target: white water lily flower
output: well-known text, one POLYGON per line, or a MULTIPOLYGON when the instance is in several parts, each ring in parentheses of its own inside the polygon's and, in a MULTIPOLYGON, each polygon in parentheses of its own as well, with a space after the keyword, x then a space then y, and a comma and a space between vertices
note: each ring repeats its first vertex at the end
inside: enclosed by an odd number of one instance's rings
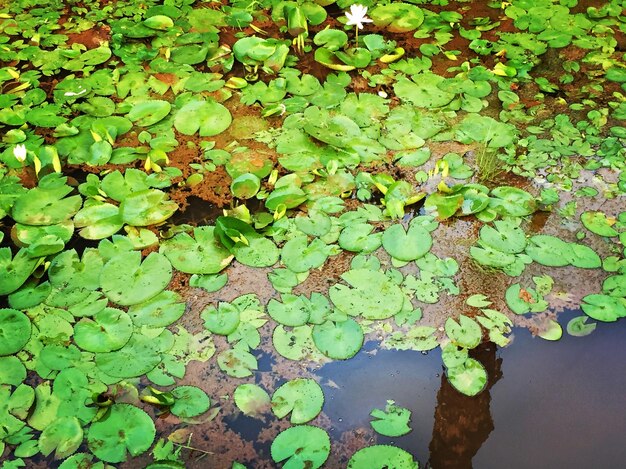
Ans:
POLYGON ((13 153, 15 157, 19 162, 23 162, 26 160, 27 152, 25 145, 21 144, 19 144, 14 147, 13 152, 13 153))
POLYGON ((353 4, 350 8, 350 12, 346 12, 345 15, 348 20, 346 25, 355 25, 359 29, 363 29, 363 23, 369 23, 374 21, 369 18, 366 15, 368 8, 365 6, 358 4, 353 4))

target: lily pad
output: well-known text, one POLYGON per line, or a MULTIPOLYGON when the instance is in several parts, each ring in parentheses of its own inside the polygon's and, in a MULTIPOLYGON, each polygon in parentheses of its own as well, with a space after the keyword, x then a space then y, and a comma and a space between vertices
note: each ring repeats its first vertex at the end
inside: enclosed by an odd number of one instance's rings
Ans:
POLYGON ((239 309, 230 303, 220 302, 217 308, 212 305, 208 305, 201 313, 201 317, 204 321, 204 327, 215 334, 222 335, 228 335, 234 332, 237 328, 240 322, 240 314, 239 309))
POLYGON ((585 227, 595 234, 606 237, 613 237, 618 236, 619 233, 613 227, 616 221, 615 219, 610 219, 605 213, 596 211, 588 211, 581 214, 581 221, 585 227))
POLYGON ((383 273, 379 271, 374 271, 367 269, 354 269, 345 273, 340 277, 350 285, 348 286, 339 284, 331 287, 329 291, 330 298, 336 307, 345 313, 353 316, 362 315, 365 319, 375 320, 386 319, 401 311, 404 301, 404 296, 399 286, 383 273))
POLYGON ((175 399, 175 403, 170 409, 171 413, 181 418, 189 418, 199 416, 208 410, 210 406, 210 399, 203 390, 194 386, 179 386, 171 391, 172 394, 175 399))
POLYGON ((232 116, 226 107, 215 101, 211 100, 205 101, 191 101, 178 110, 174 119, 174 127, 181 133, 185 135, 192 135, 198 132, 201 137, 208 137, 218 135, 229 127, 232 121, 232 116))
POLYGON ((626 300, 623 298, 616 298, 611 296, 600 294, 592 294, 584 297, 580 308, 590 317, 599 321, 606 322, 614 322, 623 317, 626 317, 626 300))
POLYGON ((38 444, 39 449, 44 456, 47 456, 54 451, 54 455, 55 459, 66 458, 75 452, 83 441, 83 430, 79 421, 76 417, 66 416, 58 419, 44 429, 39 439, 38 444))
POLYGON ((31 323, 29 318, 24 314, 17 310, 8 308, 0 309, 0 356, 15 354, 21 350, 26 344, 30 338, 31 334, 31 323))
POLYGON ((236 388, 233 396, 236 405, 246 416, 257 417, 268 412, 270 409, 270 398, 267 392, 259 386, 255 384, 243 384, 236 388))
POLYGON ((369 414, 376 419, 370 422, 375 431, 382 435, 390 437, 398 437, 409 433, 411 429, 408 424, 410 420, 411 414, 411 410, 395 405, 395 401, 388 401, 384 411, 380 409, 375 409, 369 414))
POLYGON ((128 314, 136 326, 145 326, 153 328, 165 327, 177 321, 185 312, 186 306, 179 294, 173 291, 165 290, 147 301, 131 306, 128 310, 128 314))
POLYGON ((119 215, 124 223, 134 226, 146 226, 158 224, 170 218, 179 207, 176 203, 168 199, 166 193, 157 189, 150 189, 131 193, 121 202, 119 209, 119 215))
POLYGON ((113 377, 120 378, 131 378, 138 377, 147 373, 156 367, 161 361, 161 345, 159 341, 143 335, 138 334, 134 334, 128 342, 121 349, 110 352, 96 354, 95 361, 98 368, 103 372, 113 377))
POLYGON ((110 300, 120 305, 132 305, 144 302, 160 293, 170 282, 172 274, 172 268, 170 263, 164 255, 152 252, 141 263, 141 252, 134 251, 118 255, 105 264, 101 272, 100 279, 102 290, 110 300))
POLYGON ((105 308, 93 316, 93 319, 87 318, 81 319, 74 327, 74 340, 77 345, 84 350, 91 352, 109 352, 120 349, 129 341, 133 331, 133 325, 131 319, 127 313, 121 310, 113 308, 105 308))
POLYGON ((247 351, 238 349, 230 349, 218 354, 217 361, 220 369, 230 376, 238 378, 242 378, 253 375, 252 370, 256 370, 258 366, 256 358, 247 351))
POLYGON ((29 256, 26 249, 20 249, 13 258, 10 247, 0 248, 0 295, 6 295, 12 293, 20 288, 27 280, 39 263, 38 259, 34 259, 29 256))
POLYGON ((154 423, 148 414, 137 407, 127 404, 114 404, 104 418, 92 424, 88 432, 88 446, 95 456, 104 461, 112 463, 118 463, 126 461, 128 453, 134 457, 143 453, 149 449, 156 435, 154 423))
POLYGON ((347 465, 347 469, 418 469, 418 463, 414 461, 413 456, 405 450, 394 446, 382 445, 376 445, 363 448, 353 454, 347 465))
POLYGON ((272 443, 271 448, 271 455, 273 460, 277 463, 286 461, 282 468, 289 469, 316 469, 322 466, 327 459, 330 452, 330 440, 328 435, 323 429, 308 425, 302 425, 289 428, 279 434, 272 443))
POLYGON ((412 222, 406 232, 401 224, 396 224, 386 229, 382 237, 382 244, 386 251, 393 257, 406 262, 418 259, 427 253, 432 246, 432 238, 429 232, 423 227, 412 222))
POLYGON ((527 255, 531 257, 534 261, 546 266, 555 267, 565 266, 569 264, 569 259, 574 257, 570 244, 556 237, 548 235, 535 235, 528 240, 528 244, 525 251, 527 255))
POLYGON ((348 318, 344 321, 327 321, 322 324, 314 326, 312 336, 315 346, 326 356, 333 359, 348 359, 354 356, 361 348, 363 344, 364 338, 363 330, 359 324, 351 318, 348 318))
POLYGON ((142 101, 135 103, 131 110, 128 112, 127 118, 137 125, 143 127, 147 127, 157 123, 166 117, 170 113, 171 107, 169 102, 162 100, 149 100, 147 101, 142 101))
POLYGON ((194 238, 186 233, 180 233, 168 240, 162 242, 160 252, 165 255, 176 269, 182 272, 194 274, 212 274, 217 273, 229 265, 234 256, 222 245, 214 235, 214 227, 206 226, 194 228, 194 238))
POLYGON ((297 378, 286 383, 281 386, 274 392, 271 402, 273 412, 278 418, 282 418, 291 413, 290 421, 294 424, 300 424, 305 423, 315 418, 321 411, 324 402, 324 398, 322 390, 318 383, 311 379, 301 378, 297 378))
POLYGON ((448 378, 453 387, 462 393, 468 396, 475 396, 485 388, 487 381, 487 374, 485 369, 481 363, 474 359, 468 358, 463 365, 451 368, 448 368, 447 373, 448 378))
POLYGON ((281 254, 281 259, 285 266, 294 272, 299 273, 307 271, 311 269, 321 267, 326 260, 329 254, 329 248, 321 239, 316 238, 309 243, 306 235, 301 235, 291 239, 283 246, 281 254))
POLYGON ((452 341, 452 342, 460 347, 471 349, 477 347, 480 343, 482 339, 482 331, 480 325, 474 320, 462 314, 459 317, 458 322, 451 318, 446 319, 445 330, 447 335, 452 341))

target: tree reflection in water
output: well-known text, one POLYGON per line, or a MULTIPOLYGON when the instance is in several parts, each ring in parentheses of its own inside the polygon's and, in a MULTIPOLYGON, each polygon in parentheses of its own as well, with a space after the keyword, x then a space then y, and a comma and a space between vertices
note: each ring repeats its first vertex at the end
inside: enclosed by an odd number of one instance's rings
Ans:
POLYGON ((465 396, 452 387, 445 375, 441 374, 441 386, 437 395, 437 405, 435 409, 432 437, 429 447, 431 456, 425 468, 436 469, 459 469, 472 468, 472 459, 493 430, 494 426, 490 410, 491 395, 490 391, 492 386, 502 378, 502 373, 501 369, 502 359, 496 357, 497 346, 492 343, 485 343, 471 351, 470 355, 481 362, 487 370, 488 378, 486 389, 474 397, 465 396))

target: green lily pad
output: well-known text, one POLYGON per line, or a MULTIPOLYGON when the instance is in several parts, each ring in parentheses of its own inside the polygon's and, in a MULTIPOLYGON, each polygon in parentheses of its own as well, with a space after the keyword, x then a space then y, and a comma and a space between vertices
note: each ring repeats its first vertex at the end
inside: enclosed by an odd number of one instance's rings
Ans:
POLYGON ((232 121, 232 117, 228 109, 216 101, 210 100, 206 101, 192 101, 186 104, 176 112, 174 119, 174 127, 181 133, 185 135, 192 135, 198 132, 201 137, 208 137, 218 135, 229 127, 232 121))
POLYGON ((11 215, 14 220, 19 223, 38 226, 58 224, 67 220, 77 213, 82 204, 82 198, 78 195, 66 197, 73 189, 65 184, 67 179, 57 173, 53 173, 42 178, 39 182, 39 186, 24 193, 16 200, 12 208, 11 215))
POLYGON ((80 229, 79 233, 82 238, 93 240, 97 240, 106 238, 116 233, 123 227, 124 223, 120 215, 118 206, 107 203, 93 204, 84 207, 78 212, 74 218, 75 227, 80 229))
POLYGON ((316 469, 322 466, 327 459, 330 452, 330 440, 328 435, 323 429, 308 425, 302 425, 286 429, 279 434, 272 443, 271 448, 272 459, 277 463, 287 460, 282 468, 289 469, 297 469, 299 468, 316 469))
POLYGON ((230 349, 222 352, 218 355, 217 360, 220 369, 230 376, 238 378, 242 378, 253 375, 252 370, 256 370, 258 366, 256 358, 247 351, 238 349, 230 349))
POLYGON ((160 252, 165 255, 176 269, 182 272, 194 274, 212 274, 217 273, 229 265, 234 256, 224 247, 214 235, 215 228, 210 226, 195 227, 193 239, 188 233, 180 233, 168 240, 162 242, 160 252))
POLYGON ((29 256, 26 249, 20 249, 13 258, 10 247, 0 248, 0 295, 6 295, 12 293, 20 288, 27 280, 39 263, 39 259, 34 259, 29 256))
POLYGON ((418 259, 427 253, 432 246, 432 238, 429 232, 423 227, 412 222, 406 232, 401 224, 393 225, 386 229, 382 237, 382 244, 386 251, 393 257, 406 262, 418 259))
POLYGON ((569 259, 573 258, 572 248, 570 244, 556 237, 548 235, 535 235, 528 240, 528 244, 525 251, 527 255, 531 257, 534 261, 546 266, 555 267, 565 266, 569 264, 569 259))
POLYGON ((382 233, 373 233, 374 227, 373 225, 366 223, 357 223, 355 224, 350 224, 343 229, 338 240, 340 246, 347 251, 363 253, 371 253, 380 247, 382 243, 382 233))
POLYGON ((234 254, 236 260, 242 264, 253 267, 271 267, 278 261, 280 254, 279 250, 271 239, 265 237, 260 235, 255 234, 246 237, 248 244, 236 243, 230 251, 234 254))
POLYGON ((446 319, 445 330, 447 335, 451 340, 452 342, 460 347, 471 349, 477 347, 480 343, 482 339, 482 330, 479 324, 474 320, 462 314, 459 317, 458 322, 451 318, 446 319))
POLYGON ((224 302, 220 302, 217 309, 212 304, 205 307, 201 313, 201 317, 204 321, 204 327, 215 334, 222 335, 228 335, 234 332, 237 328, 240 322, 240 313, 238 308, 229 303, 224 302))
POLYGON ((258 176, 250 173, 245 173, 233 179, 231 183, 231 191, 234 197, 241 199, 250 199, 256 195, 260 188, 261 182, 258 176))
POLYGON ((626 316, 626 300, 623 298, 616 298, 611 296, 600 294, 592 294, 584 297, 580 308, 590 317, 599 321, 606 322, 614 322, 618 319, 626 316))
POLYGON ((468 358, 463 365, 451 368, 448 368, 447 373, 448 378, 453 387, 463 394, 470 396, 475 396, 485 388, 487 381, 487 374, 485 369, 481 363, 474 359, 468 358))
POLYGON ((283 246, 281 254, 281 259, 285 266, 294 272, 299 273, 323 266, 329 254, 329 248, 321 239, 316 238, 309 244, 306 235, 300 235, 291 239, 283 246))
POLYGON ((410 420, 411 414, 410 410, 402 407, 396 406, 394 401, 389 400, 387 403, 385 410, 375 409, 369 414, 375 418, 370 423, 376 432, 382 435, 390 437, 396 437, 408 434, 411 430, 408 424, 410 420))
POLYGON ((19 386, 26 378, 26 369, 20 359, 13 355, 0 357, 0 386, 5 384, 13 386, 19 386))
POLYGON ((359 324, 351 318, 348 318, 344 321, 327 321, 322 324, 316 325, 313 327, 312 337, 316 347, 326 356, 333 359, 348 359, 354 356, 361 348, 363 344, 364 338, 363 330, 359 324))
POLYGON ((586 336, 592 333, 597 327, 597 323, 587 323, 588 316, 578 316, 570 320, 567 325, 567 332, 571 335, 577 337, 581 337, 586 336))
POLYGON ((20 351, 26 344, 30 338, 31 334, 31 321, 27 316, 18 310, 8 308, 4 308, 0 310, 0 356, 11 355, 20 351))
POLYGON ((282 418, 291 413, 290 420, 292 424, 300 424, 305 423, 315 418, 321 411, 324 402, 324 398, 322 390, 318 383, 311 379, 301 378, 297 378, 282 385, 274 392, 271 402, 273 412, 278 418, 282 418))
POLYGON ((179 386, 170 391, 175 399, 175 403, 170 409, 171 413, 181 418, 189 418, 199 416, 208 410, 210 406, 210 399, 203 390, 194 386, 179 386))
POLYGON ((93 319, 87 318, 81 319, 74 327, 74 340, 77 345, 84 350, 91 352, 109 352, 120 349, 129 341, 133 331, 133 325, 131 319, 127 313, 121 310, 113 308, 105 308, 93 316, 93 319))
POLYGON ((236 388, 233 396, 236 405, 246 416, 257 417, 268 412, 270 409, 270 398, 267 392, 259 386, 255 384, 243 384, 236 388))
POLYGON ((137 407, 127 404, 114 404, 107 415, 102 419, 92 424, 87 434, 89 447, 95 456, 104 461, 112 463, 118 463, 126 461, 128 452, 132 457, 137 456, 148 450, 152 444, 156 434, 154 423, 148 414, 137 407))
POLYGON ((618 236, 619 233, 613 227, 616 221, 615 219, 612 220, 608 218, 606 214, 602 212, 592 211, 588 211, 581 214, 581 221, 585 227, 595 234, 606 237, 613 237, 618 236))
POLYGON ((77 453, 64 460, 59 467, 59 469, 106 469, 104 463, 100 461, 95 462, 93 461, 94 457, 93 455, 86 453, 77 453))
POLYGON ((120 378, 131 378, 143 375, 155 368, 161 361, 160 348, 161 344, 156 340, 149 337, 138 334, 134 334, 131 338, 121 349, 110 352, 96 354, 95 361, 98 368, 103 372, 113 377, 120 378))
POLYGON ((568 260, 570 264, 576 267, 590 269, 600 268, 602 265, 602 260, 598 254, 594 250, 587 246, 575 243, 570 243, 570 257, 568 260))
POLYGON ((39 439, 38 444, 39 449, 44 456, 47 456, 54 451, 54 455, 55 459, 66 458, 75 452, 83 441, 83 430, 79 421, 76 417, 66 416, 58 419, 44 429, 39 439))
POLYGON ((404 2, 400 2, 376 7, 370 12, 375 25, 381 27, 385 27, 385 29, 391 32, 408 32, 416 29, 424 22, 424 12, 418 7, 404 2))
POLYGON ((393 446, 383 445, 376 445, 363 448, 354 453, 347 465, 347 469, 418 469, 418 463, 414 461, 413 456, 405 450, 393 446))
POLYGON ((289 294, 281 294, 281 302, 274 299, 270 300, 267 306, 267 312, 274 320, 281 324, 288 326, 301 326, 308 322, 310 314, 310 303, 306 297, 289 294))
POLYGON ((141 252, 134 251, 118 255, 106 263, 101 271, 100 280, 103 293, 112 301, 120 305, 132 305, 144 302, 160 293, 170 282, 172 275, 172 268, 170 263, 164 255, 152 252, 141 263, 141 252))
POLYGON ((554 320, 550 319, 545 319, 539 326, 539 331, 537 335, 542 338, 546 340, 554 341, 559 340, 562 336, 563 331, 559 323, 554 320))
POLYGON ((146 226, 158 224, 170 218, 179 207, 176 203, 168 199, 167 194, 157 189, 150 189, 131 193, 121 202, 119 209, 119 215, 124 223, 134 226, 146 226))
POLYGON ((491 190, 491 198, 489 206, 501 216, 521 217, 532 214, 536 209, 536 202, 533 196, 524 190, 510 186, 501 186, 491 190))
POLYGON ((171 107, 169 102, 162 100, 149 100, 147 101, 141 101, 134 104, 127 116, 134 124, 143 127, 147 127, 157 123, 166 117, 170 113, 171 107))
POLYGON ((153 328, 165 327, 177 321, 185 312, 186 306, 179 294, 173 291, 165 290, 147 301, 131 306, 128 310, 128 314, 136 326, 145 326, 153 328))
POLYGON ((290 360, 298 361, 306 359, 314 359, 321 356, 317 350, 312 338, 312 328, 309 324, 288 329, 279 324, 274 330, 272 337, 272 342, 277 352, 282 356, 290 360))
POLYGON ((494 222, 494 227, 486 225, 481 228, 480 235, 481 242, 494 250, 510 254, 514 254, 521 253, 525 248, 527 243, 525 233, 519 226, 519 220, 511 219, 509 220, 498 220, 494 222))
POLYGON ((386 319, 401 311, 404 301, 404 296, 399 286, 392 282, 384 273, 367 269, 354 269, 345 273, 340 277, 350 285, 348 286, 339 284, 331 287, 329 291, 330 299, 338 309, 347 314, 354 316, 361 315, 366 319, 375 320, 386 319))

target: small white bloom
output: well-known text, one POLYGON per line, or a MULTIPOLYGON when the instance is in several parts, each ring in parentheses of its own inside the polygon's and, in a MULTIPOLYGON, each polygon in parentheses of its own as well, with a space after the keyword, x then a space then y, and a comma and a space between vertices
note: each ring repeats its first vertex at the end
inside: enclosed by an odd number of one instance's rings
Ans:
POLYGON ((19 162, 23 162, 26 160, 27 152, 25 145, 21 144, 14 146, 13 153, 15 157, 19 162))
POLYGON ((374 21, 366 16, 367 11, 367 7, 359 4, 353 4, 350 8, 350 13, 346 12, 345 15, 348 20, 346 23, 348 25, 354 25, 358 27, 358 29, 363 29, 363 23, 369 23, 374 21))

